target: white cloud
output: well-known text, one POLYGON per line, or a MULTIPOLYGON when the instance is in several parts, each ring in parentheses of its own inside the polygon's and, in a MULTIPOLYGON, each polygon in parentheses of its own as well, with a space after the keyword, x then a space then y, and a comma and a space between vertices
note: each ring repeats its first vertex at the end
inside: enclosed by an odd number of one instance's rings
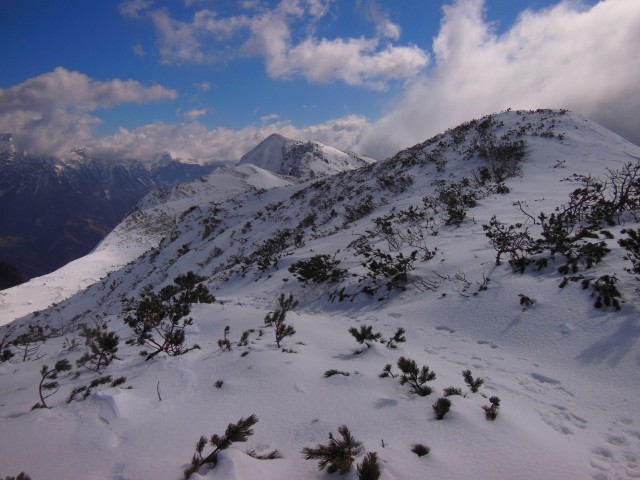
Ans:
POLYGON ((132 0, 119 4, 119 10, 122 15, 131 18, 139 18, 142 12, 146 10, 152 6, 155 0, 132 0))
POLYGON ((136 56, 143 57, 146 55, 146 52, 142 44, 138 43, 136 43, 133 47, 133 51, 136 56))
POLYGON ((362 150, 383 156, 423 140, 436 133, 466 120, 506 108, 568 108, 582 113, 640 144, 640 96, 637 89, 640 84, 640 57, 637 52, 640 41, 640 2, 633 0, 607 0, 590 7, 574 2, 562 2, 552 8, 540 11, 527 10, 520 15, 516 23, 504 34, 498 35, 483 17, 484 2, 480 0, 459 0, 445 8, 440 31, 433 44, 435 70, 412 84, 398 103, 368 131, 361 145, 362 150))
POLYGON ((210 82, 202 82, 198 83, 195 83, 194 86, 199 90, 202 92, 209 92, 207 91, 211 90, 212 86, 210 82))
POLYGON ((280 118, 281 117, 277 114, 273 113, 274 114, 269 114, 261 116, 260 119, 261 122, 269 122, 274 121, 280 118))
POLYGON ((193 109, 189 111, 185 112, 178 111, 177 113, 179 117, 192 121, 196 120, 201 117, 208 114, 212 111, 210 108, 201 108, 199 109, 193 109))
POLYGON ((175 158, 196 161, 237 161, 248 151, 272 133, 279 133, 290 138, 306 141, 316 140, 338 148, 349 150, 359 142, 363 131, 367 125, 366 119, 360 116, 353 115, 304 128, 299 128, 287 122, 277 121, 260 125, 253 125, 237 130, 218 128, 211 130, 196 122, 187 124, 177 124, 155 123, 132 130, 122 129, 114 135, 97 139, 87 145, 91 154, 105 158, 134 158, 143 160, 156 158, 163 153, 169 153, 175 158))
POLYGON ((387 12, 383 11, 376 0, 358 0, 356 3, 358 9, 363 12, 364 15, 375 24, 378 37, 384 37, 396 40, 400 39, 401 31, 401 27, 397 24, 391 21, 387 12))
POLYGON ((125 103, 143 103, 176 98, 176 92, 160 86, 146 87, 135 81, 125 80, 96 81, 81 73, 67 70, 60 67, 53 71, 31 79, 7 89, 0 89, 0 131, 13 133, 18 147, 36 153, 58 155, 66 153, 74 144, 83 143, 92 140, 93 130, 100 120, 89 114, 99 108, 108 108, 125 103))
POLYGON ((155 27, 158 38, 158 47, 163 64, 177 64, 183 62, 207 63, 243 53, 264 58, 268 74, 275 79, 302 77, 313 83, 325 83, 339 81, 352 85, 379 89, 385 87, 390 80, 411 78, 426 67, 429 61, 429 55, 416 46, 381 45, 380 39, 399 40, 401 28, 392 22, 374 3, 370 3, 366 13, 376 24, 377 34, 375 38, 318 38, 312 34, 316 23, 326 16, 334 0, 281 0, 274 8, 260 11, 252 15, 221 16, 215 11, 204 9, 196 12, 190 22, 173 19, 166 9, 151 10, 147 14, 155 27), (308 33, 302 38, 294 38, 292 27, 300 23, 306 24, 308 33), (244 43, 244 49, 237 48, 244 43))

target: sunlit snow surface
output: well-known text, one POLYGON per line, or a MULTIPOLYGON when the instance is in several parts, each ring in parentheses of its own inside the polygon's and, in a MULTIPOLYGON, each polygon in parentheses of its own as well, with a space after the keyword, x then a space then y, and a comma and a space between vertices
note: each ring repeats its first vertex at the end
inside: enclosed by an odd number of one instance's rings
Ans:
MULTIPOLYGON (((71 388, 88 383, 96 375, 83 369, 60 375, 61 390, 48 400, 53 409, 29 410, 36 401, 40 367, 67 357, 73 364, 83 351, 62 352, 62 344, 75 333, 48 340, 41 350, 42 358, 22 363, 17 359, 0 364, 0 477, 25 471, 35 479, 180 479, 200 435, 223 434, 227 424, 254 413, 260 419, 246 444, 237 443, 221 454, 215 470, 203 469, 191 478, 250 479, 327 479, 300 451, 323 442, 344 423, 363 446, 355 461, 359 463, 367 452, 377 451, 384 479, 631 479, 640 477, 640 326, 638 281, 624 271, 624 252, 611 240, 612 251, 591 274, 618 274, 624 299, 621 311, 593 309, 590 292, 577 283, 558 289, 562 277, 552 265, 543 272, 515 274, 506 263, 498 267, 482 227, 493 215, 510 224, 527 219, 513 203, 520 200, 528 213, 551 212, 580 184, 568 179, 573 173, 599 175, 640 158, 639 148, 574 114, 510 112, 498 115, 497 135, 522 125, 554 124, 555 137, 526 134, 527 152, 521 175, 506 182, 511 192, 481 199, 460 227, 442 226, 437 236, 426 237, 429 249, 438 249, 434 259, 417 263, 412 278, 430 279, 439 286, 423 293, 410 284, 406 291, 331 303, 327 296, 336 286, 301 285, 287 269, 293 262, 319 254, 333 255, 354 273, 362 267, 347 245, 373 226, 372 218, 415 205, 434 190, 433 179, 455 180, 468 175, 482 163, 447 150, 444 170, 438 173, 435 165, 413 166, 404 172, 414 180, 403 192, 389 192, 378 183, 386 164, 338 175, 301 193, 309 186, 244 164, 239 174, 230 169, 214 188, 207 187, 216 174, 167 196, 168 202, 149 200, 139 206, 141 221, 125 220, 92 256, 105 255, 104 268, 90 256, 55 272, 40 296, 36 281, 10 290, 1 298, 19 315, 42 309, 36 317, 22 317, 15 324, 38 320, 56 327, 70 324, 77 314, 84 323, 103 318, 121 337, 120 357, 103 372, 115 378, 125 374, 129 388, 103 388, 83 401, 65 402, 71 388), (203 276, 217 303, 193 306, 187 340, 202 347, 183 356, 144 361, 137 348, 123 345, 130 332, 123 322, 122 298, 135 298, 147 284, 159 289, 190 269, 203 276), (242 254, 244 259, 281 229, 294 229, 315 212, 317 229, 305 233, 304 244, 286 249, 277 266, 261 273, 252 265, 243 274, 232 260, 242 254), (386 363, 394 365, 404 355, 438 373, 430 397, 417 397, 395 379, 378 377, 386 363), (265 314, 276 309, 279 293, 293 293, 301 304, 286 317, 297 333, 283 341, 287 354, 276 348, 273 328, 262 325, 265 314), (357 344, 347 329, 368 324, 388 338, 399 327, 405 328, 407 341, 393 351, 378 342, 369 349, 357 344), (439 422, 430 407, 450 385, 462 389, 465 396, 453 396, 451 411, 439 422), (345 206, 360 203, 370 194, 377 210, 356 222, 344 225, 345 206), (229 324, 234 343, 244 330, 253 329, 249 345, 224 352, 216 344, 229 324), (460 372, 468 369, 487 380, 478 393, 470 393, 460 372), (497 420, 486 421, 482 408, 493 395, 502 399, 497 420), (264 453, 278 448, 284 458, 258 461, 244 453, 248 449, 264 453), (49 282, 59 282, 65 294, 80 291, 52 308, 44 308, 57 299, 49 282), (420 458, 410 451, 419 442, 431 448, 430 454, 420 458), (519 293, 536 300, 527 310, 519 304, 519 293), (156 250, 119 269, 148 247, 156 250), (322 376, 331 368, 351 375, 322 376), (478 291, 485 278, 490 278, 485 291, 478 291)), ((435 144, 400 154, 421 156, 435 144)), ((344 478, 357 479, 355 469, 344 478)))

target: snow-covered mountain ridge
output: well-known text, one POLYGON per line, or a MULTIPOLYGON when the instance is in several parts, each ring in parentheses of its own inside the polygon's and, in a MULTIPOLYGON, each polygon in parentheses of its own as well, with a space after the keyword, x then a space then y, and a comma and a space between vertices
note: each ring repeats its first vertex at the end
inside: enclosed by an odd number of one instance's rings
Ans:
POLYGON ((303 142, 289 139, 278 134, 272 134, 240 159, 239 165, 248 164, 253 164, 270 171, 304 179, 309 179, 338 173, 363 167, 376 162, 367 156, 360 156, 350 152, 345 152, 318 142, 303 142))
MULTIPOLYGON (((63 302, 13 323, 4 330, 14 336, 34 322, 64 334, 48 339, 31 361, 0 364, 0 422, 20 440, 4 441, 0 462, 10 475, 25 470, 35 478, 180 478, 201 435, 222 434, 229 423, 256 413, 259 420, 245 447, 261 454, 278 448, 283 458, 263 461, 247 455, 241 442, 220 453, 214 470, 202 469, 190 478, 324 478, 313 461, 304 460, 301 449, 323 443, 344 424, 361 444, 354 462, 361 463, 367 452, 376 452, 383 478, 522 478, 575 479, 633 478, 640 473, 638 410, 638 283, 619 241, 626 238, 622 230, 638 229, 636 206, 629 206, 609 225, 604 217, 597 229, 580 219, 569 234, 577 272, 558 272, 572 257, 548 250, 549 243, 539 242, 519 274, 522 250, 504 251, 500 265, 485 227, 493 224, 537 240, 544 237, 551 213, 563 212, 577 190, 638 165, 640 148, 568 111, 507 112, 466 123, 384 161, 328 177, 299 183, 264 173, 264 182, 221 199, 195 184, 166 204, 182 202, 159 243, 140 257, 63 302), (133 333, 123 320, 133 312, 123 300, 139 301, 145 292, 160 290, 191 270, 201 276, 217 302, 192 305, 185 341, 201 348, 176 357, 159 355, 148 361, 138 355, 140 347, 123 344, 133 333), (60 392, 48 399, 49 409, 28 410, 37 399, 38 369, 61 359, 78 360, 83 351, 63 348, 78 324, 100 320, 121 338, 118 356, 103 374, 128 377, 124 387, 99 386, 85 400, 65 403, 64 396, 97 377, 85 368, 59 375, 60 392), (410 358, 436 372, 432 394, 423 398, 394 378, 378 378, 387 364, 396 376, 398 357, 410 358), (264 323, 265 314, 279 308, 277 297, 291 293, 300 303, 285 317, 296 332, 276 346, 273 327, 264 323), (620 307, 594 307, 598 290, 592 287, 604 276, 616 275, 620 307), (366 347, 347 332, 368 326, 388 339, 403 327, 406 339, 394 349, 372 339, 366 347), (436 420, 431 406, 450 385, 465 393, 451 397, 451 410, 443 420, 436 420), (468 369, 486 381, 477 394, 468 390, 460 372, 468 369), (483 409, 494 395, 502 400, 496 421, 487 421, 483 409), (423 458, 411 452, 414 444, 428 445, 432 451, 423 458), (25 444, 48 457, 32 461, 25 444), (76 456, 64 463, 52 461, 72 449, 76 456), (563 278, 583 275, 562 288, 563 278), (41 432, 56 431, 55 441, 41 432)), ((638 196, 637 178, 629 184, 632 199, 638 196)), ((346 478, 358 478, 354 469, 346 478)))
POLYGON ((74 149, 70 158, 41 157, 16 152, 10 135, 0 135, 0 260, 9 263, 29 277, 36 277, 57 269, 69 262, 90 252, 141 198, 154 188, 167 188, 179 182, 193 181, 220 165, 185 165, 167 158, 151 166, 132 160, 108 160, 92 158, 80 147, 74 149))

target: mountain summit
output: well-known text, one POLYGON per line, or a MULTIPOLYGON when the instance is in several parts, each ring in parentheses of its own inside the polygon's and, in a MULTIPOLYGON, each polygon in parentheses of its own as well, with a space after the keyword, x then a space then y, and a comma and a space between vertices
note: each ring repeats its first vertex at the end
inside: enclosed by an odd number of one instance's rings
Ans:
POLYGON ((350 152, 345 152, 318 142, 303 142, 290 139, 278 134, 272 134, 255 147, 241 158, 239 165, 252 164, 269 171, 285 175, 306 179, 330 175, 345 171, 360 168, 376 161, 366 156, 360 156, 350 152))
MULTIPOLYGON (((30 312, 0 329, 0 421, 6 434, 0 444, 1 475, 24 471, 35 478, 274 479, 291 480, 321 478, 318 467, 348 472, 344 478, 376 478, 374 461, 385 478, 564 480, 640 478, 640 368, 640 297, 640 147, 569 111, 507 111, 466 122, 382 161, 306 181, 246 164, 216 171, 199 181, 148 197, 96 252, 65 268, 68 286, 85 280, 95 255, 139 249, 139 254, 60 302, 36 312, 34 298, 45 297, 32 282, 0 292, 0 319, 17 301, 30 312)), ((305 155, 287 155, 305 145, 274 136, 252 155, 272 170, 299 165, 305 155)), ((307 165, 323 165, 317 156, 307 165)))

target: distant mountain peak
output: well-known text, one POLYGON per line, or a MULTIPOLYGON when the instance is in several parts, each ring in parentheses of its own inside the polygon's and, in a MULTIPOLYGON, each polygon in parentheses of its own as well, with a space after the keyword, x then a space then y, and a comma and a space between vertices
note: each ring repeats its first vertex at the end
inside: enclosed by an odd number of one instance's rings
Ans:
POLYGON ((0 156, 4 158, 13 158, 16 152, 15 145, 12 134, 10 133, 0 133, 0 156))
POLYGON ((239 165, 252 164, 271 172, 307 179, 335 174, 344 171, 356 169, 375 162, 375 160, 349 152, 345 152, 318 142, 304 142, 290 139, 274 132, 241 158, 239 165))

